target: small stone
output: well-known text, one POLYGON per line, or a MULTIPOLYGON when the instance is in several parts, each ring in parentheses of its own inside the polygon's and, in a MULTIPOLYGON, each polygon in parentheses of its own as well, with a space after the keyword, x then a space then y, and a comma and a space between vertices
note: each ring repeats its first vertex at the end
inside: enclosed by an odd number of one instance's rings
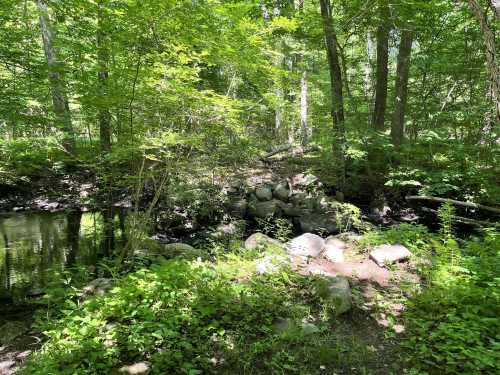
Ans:
POLYGON ((129 375, 143 375, 149 373, 150 369, 150 365, 146 362, 140 362, 135 364, 127 366, 124 366, 119 369, 119 373, 129 375))
POLYGON ((271 188, 267 187, 260 187, 256 189, 255 193, 258 199, 262 201, 269 201, 273 198, 273 194, 271 188))
POLYGON ((404 246, 399 244, 393 245, 386 244, 386 245, 377 246, 370 254, 370 258, 373 259, 378 266, 382 267, 387 264, 391 264, 403 260, 408 259, 412 255, 410 251, 404 246))
POLYGON ((311 323, 307 322, 301 324, 301 330, 303 335, 309 335, 314 334, 320 332, 320 329, 315 325, 311 323))
POLYGON ((295 256, 308 257, 317 258, 321 253, 325 243, 323 238, 314 234, 310 233, 306 233, 302 235, 293 239, 286 244, 286 248, 289 254, 295 256))

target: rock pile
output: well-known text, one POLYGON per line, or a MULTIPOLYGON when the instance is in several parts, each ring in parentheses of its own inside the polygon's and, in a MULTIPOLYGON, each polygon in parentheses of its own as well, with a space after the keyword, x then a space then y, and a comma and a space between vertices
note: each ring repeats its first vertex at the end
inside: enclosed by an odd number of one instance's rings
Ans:
POLYGON ((322 185, 316 176, 308 174, 300 174, 286 180, 275 183, 267 183, 256 186, 249 186, 242 182, 233 182, 226 190, 228 198, 226 209, 231 216, 236 218, 257 219, 264 219, 270 217, 284 217, 292 221, 301 232, 325 233, 332 234, 339 232, 339 225, 349 225, 338 209, 339 202, 332 198, 325 195, 322 185))

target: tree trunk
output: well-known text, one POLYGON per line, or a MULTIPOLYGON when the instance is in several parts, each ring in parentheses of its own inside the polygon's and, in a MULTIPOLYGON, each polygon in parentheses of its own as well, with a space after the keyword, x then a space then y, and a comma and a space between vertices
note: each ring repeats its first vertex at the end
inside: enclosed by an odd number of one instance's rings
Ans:
POLYGON ((345 123, 343 103, 342 80, 342 75, 339 60, 337 40, 333 26, 333 22, 331 14, 331 9, 330 0, 320 0, 322 18, 325 37, 325 41, 330 75, 332 108, 331 112, 333 123, 333 130, 334 138, 333 149, 337 171, 337 186, 339 191, 343 192, 345 188, 345 162, 346 156, 345 123))
POLYGON ((66 92, 62 66, 58 58, 58 53, 54 45, 55 35, 51 27, 48 8, 45 0, 37 0, 37 5, 39 12, 39 21, 42 37, 43 46, 48 68, 48 74, 54 112, 56 117, 56 125, 63 133, 63 147, 69 154, 74 154, 75 150, 75 135, 71 118, 71 113, 69 107, 69 103, 66 92))
MULTIPOLYGON (((480 26, 486 50, 486 60, 491 82, 491 94, 494 105, 495 106, 497 122, 500 123, 500 69, 497 60, 495 42, 495 36, 488 23, 487 16, 476 0, 468 0, 469 6, 480 26)), ((492 1, 496 13, 499 7, 499 1, 492 1)))
POLYGON ((500 0, 490 0, 490 3, 493 10, 495 14, 496 18, 500 18, 500 0))
POLYGON ((391 132, 392 143, 398 148, 402 143, 404 138, 404 130, 405 110, 407 101, 410 60, 413 36, 412 38, 412 32, 408 30, 403 30, 402 32, 398 55, 397 62, 397 67, 395 87, 395 98, 394 111, 392 119, 391 132))
POLYGON ((306 145, 309 141, 311 135, 308 126, 308 86, 307 73, 304 67, 301 77, 301 84, 300 107, 300 112, 301 134, 302 132, 301 143, 302 145, 306 145))
POLYGON ((373 71, 372 64, 374 59, 375 53, 373 37, 372 33, 369 31, 367 34, 367 58, 364 65, 364 91, 365 97, 368 102, 371 102, 373 95, 372 91, 373 87, 373 81, 372 83, 373 75, 373 71))
POLYGON ((388 73, 388 44, 390 27, 389 29, 389 10, 387 0, 380 0, 379 4, 380 14, 380 24, 377 30, 377 69, 375 101, 373 116, 372 121, 372 126, 379 131, 384 129, 387 95, 388 73))
POLYGON ((103 1, 98 1, 98 21, 97 42, 99 93, 99 98, 98 119, 100 138, 100 147, 103 154, 108 153, 111 149, 111 115, 108 107, 109 103, 108 83, 109 45, 108 46, 109 41, 106 30, 106 22, 105 9, 103 9, 103 1))

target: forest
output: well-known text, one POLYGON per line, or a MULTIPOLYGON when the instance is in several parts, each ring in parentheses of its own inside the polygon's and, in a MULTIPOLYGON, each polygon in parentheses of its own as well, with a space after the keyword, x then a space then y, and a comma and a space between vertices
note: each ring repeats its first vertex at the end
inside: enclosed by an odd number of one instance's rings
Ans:
POLYGON ((0 0, 0 375, 181 374, 360 374, 387 375, 500 374, 500 0, 0 0))

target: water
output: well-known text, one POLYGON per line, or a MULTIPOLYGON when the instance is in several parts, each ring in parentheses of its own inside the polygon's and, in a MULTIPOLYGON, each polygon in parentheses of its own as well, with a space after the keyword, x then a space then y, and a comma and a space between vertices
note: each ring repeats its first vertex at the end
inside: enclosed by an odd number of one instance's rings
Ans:
POLYGON ((11 299, 41 293, 49 281, 52 272, 76 265, 94 265, 114 246, 116 232, 115 228, 120 228, 119 222, 106 220, 106 216, 99 213, 83 213, 78 211, 65 213, 17 213, 0 215, 0 299, 11 299), (109 228, 108 222, 111 222, 111 232, 109 228))

